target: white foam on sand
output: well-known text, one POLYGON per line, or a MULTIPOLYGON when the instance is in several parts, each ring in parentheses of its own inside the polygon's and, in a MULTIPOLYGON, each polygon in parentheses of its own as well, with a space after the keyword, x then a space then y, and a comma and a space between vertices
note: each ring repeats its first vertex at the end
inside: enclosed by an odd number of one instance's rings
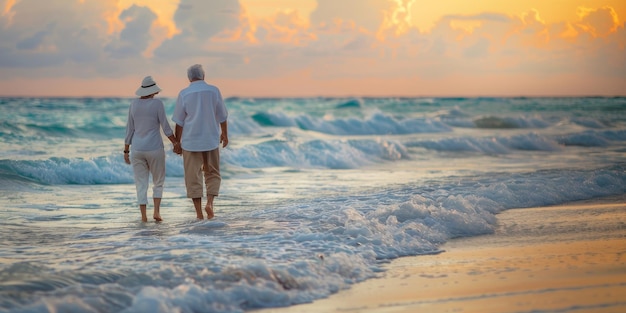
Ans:
POLYGON ((580 202, 557 206, 509 210, 498 215, 496 234, 452 240, 443 246, 446 251, 440 254, 396 259, 386 266, 387 271, 380 278, 366 281, 325 299, 308 304, 286 308, 262 310, 262 313, 319 312, 622 312, 626 310, 626 223, 626 195, 593 202, 580 202))

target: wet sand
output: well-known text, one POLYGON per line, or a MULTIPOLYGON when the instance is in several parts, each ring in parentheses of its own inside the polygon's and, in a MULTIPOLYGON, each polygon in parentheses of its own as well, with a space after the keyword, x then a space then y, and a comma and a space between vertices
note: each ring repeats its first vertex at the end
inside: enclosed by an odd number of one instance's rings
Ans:
POLYGON ((262 313, 353 312, 626 312, 626 195, 592 201, 585 201, 557 206, 508 210, 498 215, 498 225, 495 234, 476 237, 451 240, 441 248, 446 251, 440 254, 401 258, 393 261, 386 266, 387 271, 378 278, 365 281, 324 299, 311 303, 282 308, 257 310, 262 313))

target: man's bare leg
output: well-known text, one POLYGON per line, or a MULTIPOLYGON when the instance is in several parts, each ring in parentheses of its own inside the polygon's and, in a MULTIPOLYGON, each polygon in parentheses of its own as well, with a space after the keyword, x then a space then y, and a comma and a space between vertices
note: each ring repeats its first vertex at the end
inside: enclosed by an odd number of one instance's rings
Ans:
POLYGON ((202 198, 192 198, 192 199, 197 216, 198 219, 204 219, 204 217, 202 211, 201 202, 202 198))
POLYGON ((154 205, 154 209, 153 216, 154 220, 158 222, 162 221, 162 219, 160 215, 160 208, 161 198, 153 198, 154 205))
POLYGON ((140 205, 139 205, 141 213, 142 218, 142 222, 147 222, 146 207, 146 205, 144 204, 140 205))
POLYGON ((213 201, 215 196, 211 195, 208 195, 207 198, 207 203, 205 207, 205 210, 207 214, 207 219, 212 219, 214 216, 213 205, 213 201))

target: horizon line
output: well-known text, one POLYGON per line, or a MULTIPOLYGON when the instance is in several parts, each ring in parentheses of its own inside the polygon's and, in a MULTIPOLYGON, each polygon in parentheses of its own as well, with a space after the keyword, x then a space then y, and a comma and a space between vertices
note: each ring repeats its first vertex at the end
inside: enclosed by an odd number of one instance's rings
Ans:
MULTIPOLYGON (((366 95, 336 95, 332 96, 328 95, 306 96, 240 96, 236 95, 224 97, 222 99, 310 99, 315 98, 338 99, 383 99, 387 98, 410 99, 463 99, 498 98, 508 98, 512 99, 517 98, 626 98, 626 94, 603 95, 601 94, 590 94, 586 95, 411 95, 382 95, 378 96, 366 95)), ((83 96, 39 95, 35 96, 17 95, 0 95, 0 98, 28 98, 71 99, 125 99, 133 99, 138 97, 136 96, 83 96)), ((168 99, 175 98, 178 96, 159 96, 156 98, 163 98, 168 99)))

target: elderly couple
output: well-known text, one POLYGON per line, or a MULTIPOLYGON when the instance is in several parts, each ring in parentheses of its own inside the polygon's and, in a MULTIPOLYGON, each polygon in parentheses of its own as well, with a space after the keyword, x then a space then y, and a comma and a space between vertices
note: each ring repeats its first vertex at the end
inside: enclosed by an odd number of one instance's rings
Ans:
POLYGON ((125 162, 132 165, 138 202, 143 222, 147 222, 146 210, 149 175, 152 175, 154 212, 152 217, 157 221, 161 221, 160 206, 165 177, 165 152, 160 130, 166 135, 173 145, 173 151, 183 157, 184 173, 187 197, 192 199, 198 219, 204 219, 202 208, 203 182, 206 187, 207 203, 204 209, 208 219, 214 218, 213 201, 219 192, 221 180, 219 165, 219 148, 220 142, 225 148, 228 144, 227 125, 228 114, 219 89, 204 82, 205 74, 201 65, 197 64, 188 68, 187 73, 191 85, 179 92, 172 119, 176 124, 174 133, 166 119, 163 101, 154 98, 161 90, 151 76, 145 77, 136 92, 138 99, 134 99, 130 105, 126 130, 124 157, 125 162))

